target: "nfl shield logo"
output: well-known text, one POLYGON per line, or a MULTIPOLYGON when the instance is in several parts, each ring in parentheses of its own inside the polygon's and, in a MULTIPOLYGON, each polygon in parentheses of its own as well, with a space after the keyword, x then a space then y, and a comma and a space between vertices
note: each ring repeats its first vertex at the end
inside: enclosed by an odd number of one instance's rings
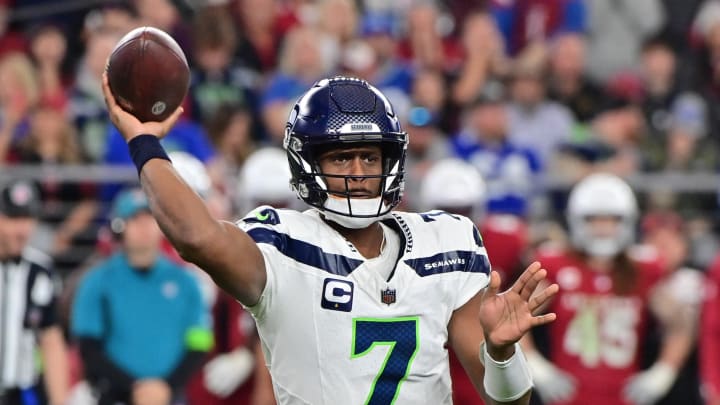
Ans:
POLYGON ((386 289, 381 291, 381 302, 389 306, 391 304, 395 303, 396 301, 396 291, 397 290, 388 288, 386 289))

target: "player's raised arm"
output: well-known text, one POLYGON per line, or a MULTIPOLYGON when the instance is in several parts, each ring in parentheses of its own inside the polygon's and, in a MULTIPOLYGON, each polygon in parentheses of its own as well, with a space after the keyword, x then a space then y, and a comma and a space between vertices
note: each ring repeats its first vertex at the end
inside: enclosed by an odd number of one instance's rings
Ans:
POLYGON ((199 196, 183 181, 172 166, 159 141, 173 127, 183 110, 179 108, 163 122, 141 122, 118 105, 109 88, 106 74, 103 79, 103 91, 111 120, 128 143, 132 158, 139 171, 141 184, 148 197, 152 213, 166 236, 184 259, 197 265, 205 271, 224 289, 246 305, 253 305, 259 300, 266 281, 264 258, 253 240, 248 235, 231 223, 214 219, 199 196))
POLYGON ((448 327, 450 343, 473 383, 484 396, 486 403, 499 404, 525 404, 529 403, 532 380, 524 357, 517 343, 531 328, 552 322, 555 318, 555 313, 537 314, 538 310, 558 292, 558 286, 554 283, 533 295, 537 287, 546 278, 546 271, 536 262, 530 265, 508 291, 499 293, 500 277, 496 271, 491 272, 490 284, 462 307, 455 311, 448 327), (479 323, 476 317, 480 306, 479 323))

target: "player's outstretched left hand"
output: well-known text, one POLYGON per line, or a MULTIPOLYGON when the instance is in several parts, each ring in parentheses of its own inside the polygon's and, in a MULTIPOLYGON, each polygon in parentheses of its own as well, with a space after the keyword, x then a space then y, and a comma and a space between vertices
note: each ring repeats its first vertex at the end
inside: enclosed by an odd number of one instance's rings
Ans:
POLYGON ((491 272, 490 283, 483 293, 481 300, 480 317, 480 322, 483 328, 489 352, 491 347, 496 348, 509 347, 519 340, 525 333, 533 327, 553 322, 557 316, 553 313, 538 315, 533 315, 558 292, 559 288, 557 284, 552 284, 539 293, 534 295, 537 286, 547 277, 547 271, 541 268, 540 262, 534 262, 524 271, 511 288, 499 294, 501 282, 499 274, 495 271, 491 272))
POLYGON ((146 134, 154 135, 160 138, 166 135, 175 124, 181 115, 183 111, 182 107, 178 107, 168 118, 161 122, 141 122, 137 118, 120 107, 110 89, 107 76, 107 73, 103 73, 102 82, 102 88, 106 104, 110 118, 121 134, 126 142, 139 135, 146 134))

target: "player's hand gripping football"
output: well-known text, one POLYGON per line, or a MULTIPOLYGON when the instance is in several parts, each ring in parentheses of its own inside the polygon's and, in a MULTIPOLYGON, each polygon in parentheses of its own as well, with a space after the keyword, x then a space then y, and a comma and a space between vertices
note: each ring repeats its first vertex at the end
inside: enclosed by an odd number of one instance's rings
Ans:
POLYGON ((102 87, 105 100, 111 120, 122 135, 125 141, 129 141, 133 138, 139 135, 146 134, 154 135, 161 138, 173 127, 179 118, 183 111, 182 107, 178 107, 168 118, 161 122, 142 122, 132 115, 121 108, 117 103, 110 89, 108 82, 107 74, 103 73, 102 87))
POLYGON ((534 262, 525 270, 514 284, 506 291, 499 293, 501 282, 499 274, 495 271, 491 272, 490 283, 483 293, 481 300, 480 315, 480 322, 483 328, 488 352, 493 358, 499 361, 509 357, 512 353, 512 346, 529 330, 533 327, 549 323, 555 320, 556 315, 552 313, 538 315, 534 314, 540 309, 558 292, 559 288, 557 284, 552 284, 539 293, 535 294, 535 290, 540 282, 546 278, 547 272, 541 266, 539 262, 534 262))

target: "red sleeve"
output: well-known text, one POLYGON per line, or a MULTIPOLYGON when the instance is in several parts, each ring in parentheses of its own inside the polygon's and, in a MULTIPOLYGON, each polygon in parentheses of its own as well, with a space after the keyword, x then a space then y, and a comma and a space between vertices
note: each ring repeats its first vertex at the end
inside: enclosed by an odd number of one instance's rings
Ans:
POLYGON ((240 347, 250 347, 253 342, 255 330, 251 316, 243 309, 241 304, 230 295, 219 289, 218 293, 213 309, 214 332, 216 340, 215 351, 219 353, 226 353, 240 347))
POLYGON ((522 271, 527 248, 527 230, 525 224, 518 220, 511 218, 505 218, 491 217, 482 224, 481 234, 491 262, 493 270, 500 271, 503 283, 506 287, 512 284, 522 271))
POLYGON ((649 294, 653 287, 657 285, 668 273, 667 267, 658 257, 653 260, 650 260, 638 263, 642 272, 642 283, 641 287, 644 294, 649 294))
POLYGON ((174 262, 181 265, 185 265, 188 263, 182 259, 177 251, 166 238, 163 238, 161 245, 161 249, 164 254, 174 262))
POLYGON ((717 366, 720 362, 720 296, 719 292, 720 280, 720 255, 711 266, 708 272, 708 278, 706 282, 705 299, 703 304, 700 331, 700 339, 699 343, 700 357, 699 355, 701 379, 710 399, 720 399, 720 367, 717 366))
POLYGON ((568 254, 565 250, 555 246, 544 246, 535 251, 531 257, 531 261, 538 261, 547 272, 547 281, 551 283, 557 282, 557 271, 561 268, 571 264, 568 254))
POLYGON ((248 336, 249 331, 243 321, 249 317, 249 314, 245 312, 240 303, 227 293, 224 293, 228 308, 228 337, 230 346, 229 349, 232 350, 244 346, 248 347, 252 336, 248 336))

